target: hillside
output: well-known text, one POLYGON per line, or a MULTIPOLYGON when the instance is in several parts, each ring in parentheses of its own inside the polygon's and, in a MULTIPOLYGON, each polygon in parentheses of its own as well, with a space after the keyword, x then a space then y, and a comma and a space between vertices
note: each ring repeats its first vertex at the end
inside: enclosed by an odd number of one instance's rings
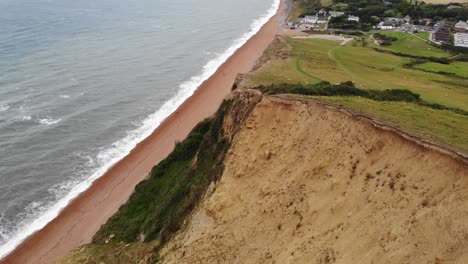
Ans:
POLYGON ((466 252, 468 233, 468 195, 467 161, 429 147, 425 147, 388 127, 377 124, 369 119, 353 115, 348 112, 314 102, 289 100, 264 96, 234 139, 225 161, 225 169, 221 179, 193 215, 187 227, 163 250, 161 263, 433 263, 438 260, 448 263, 466 263, 468 259, 466 252))
MULTIPOLYGON (((134 237, 126 238, 125 234, 130 234, 127 227, 118 224, 120 219, 135 203, 135 195, 153 194, 139 204, 155 204, 151 197, 159 197, 160 188, 146 189, 152 179, 141 184, 132 198, 101 230, 96 237, 94 243, 79 250, 64 259, 60 263, 337 263, 465 263, 468 259, 467 255, 468 223, 466 219, 468 212, 468 163, 466 159, 365 117, 328 105, 309 100, 301 100, 272 96, 261 96, 255 91, 236 91, 225 103, 215 118, 221 125, 218 130, 225 139, 201 143, 197 156, 192 159, 191 172, 198 171, 200 156, 220 149, 215 145, 228 146, 220 174, 206 173, 210 180, 202 185, 193 184, 190 189, 198 189, 202 186, 206 190, 191 213, 177 220, 180 224, 176 230, 162 228, 155 239, 148 239, 147 225, 132 225, 134 237), (163 241, 160 234, 169 234, 163 241)), ((136 219, 142 219, 147 223, 155 220, 160 223, 168 222, 172 213, 148 219, 148 212, 135 215, 136 219)), ((168 191, 172 192, 177 185, 170 185, 168 191)), ((161 164, 152 171, 157 174, 161 164)), ((152 210, 150 216, 160 212, 152 210)), ((166 200, 174 201, 169 194, 166 200)))

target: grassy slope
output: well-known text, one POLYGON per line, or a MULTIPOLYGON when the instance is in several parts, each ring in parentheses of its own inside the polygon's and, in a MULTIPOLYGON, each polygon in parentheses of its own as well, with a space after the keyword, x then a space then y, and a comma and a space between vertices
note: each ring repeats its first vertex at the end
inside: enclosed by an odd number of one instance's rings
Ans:
POLYGON ((425 38, 423 39, 429 40, 429 38, 430 34, 427 32, 417 32, 419 33, 414 33, 420 37, 425 38))
MULTIPOLYGON (((440 72, 454 74, 457 76, 464 78, 468 78, 468 62, 452 62, 449 64, 443 64, 432 62, 428 62, 426 63, 421 64, 414 66, 417 68, 433 72, 440 72)), ((465 81, 468 82, 468 80, 465 81)))
POLYGON ((451 77, 404 67, 404 64, 409 63, 412 59, 379 52, 367 47, 362 47, 360 41, 354 41, 342 47, 337 41, 310 39, 287 39, 293 49, 293 56, 288 60, 272 61, 256 72, 251 79, 258 85, 283 82, 290 83, 299 83, 316 82, 323 80, 338 83, 351 80, 360 88, 377 89, 407 89, 420 94, 424 100, 449 106, 468 110, 468 94, 466 80, 451 77))
MULTIPOLYGON (((289 44, 293 47, 292 55, 289 60, 279 60, 270 62, 256 72, 252 74, 251 79, 261 84, 282 83, 309 83, 324 80, 334 83, 338 83, 351 80, 360 88, 369 89, 406 89, 420 94, 423 100, 448 106, 468 110, 468 84, 465 79, 403 67, 405 64, 411 62, 410 58, 378 52, 369 47, 364 47, 359 39, 340 47, 339 42, 311 39, 288 39, 289 44)), ((346 106, 357 112, 373 116, 410 132, 430 138, 444 144, 452 145, 461 150, 468 151, 468 144, 467 117, 448 111, 436 110, 412 104, 397 102, 378 102, 362 98, 340 97, 322 97, 325 101, 346 106)), ((466 62, 454 62, 449 65, 436 64, 440 67, 449 67, 453 72, 455 67, 466 67, 466 62)), ((402 48, 400 44, 400 52, 413 52, 402 48)), ((440 55, 445 51, 436 51, 440 55)))
POLYGON ((399 39, 394 42, 389 46, 380 46, 379 48, 395 52, 416 56, 435 57, 439 58, 446 57, 450 55, 447 51, 442 50, 432 46, 418 38, 412 35, 406 33, 400 32, 396 32, 389 31, 385 32, 381 32, 381 34, 391 37, 395 37, 399 39))

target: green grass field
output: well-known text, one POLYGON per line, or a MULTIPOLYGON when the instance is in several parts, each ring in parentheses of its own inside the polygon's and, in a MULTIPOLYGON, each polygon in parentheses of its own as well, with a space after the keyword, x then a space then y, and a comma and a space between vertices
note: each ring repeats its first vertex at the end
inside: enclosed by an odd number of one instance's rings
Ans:
MULTIPOLYGON (((447 65, 429 62, 415 66, 420 67, 427 67, 424 71, 404 66, 414 59, 375 51, 370 40, 364 41, 368 46, 359 38, 342 47, 338 41, 314 39, 301 39, 287 38, 286 40, 292 49, 290 59, 274 59, 249 76, 255 85, 263 85, 283 83, 299 84, 316 83, 322 80, 337 83, 348 81, 353 81, 357 87, 364 89, 406 89, 419 94, 423 100, 468 111, 468 81, 462 78, 428 71, 444 71, 463 76, 467 73, 467 62, 455 61, 447 65)), ((318 97, 325 101, 343 105, 354 111, 373 116, 383 121, 388 122, 409 132, 426 137, 441 143, 454 146, 461 150, 468 151, 468 117, 449 111, 432 109, 413 104, 398 102, 379 102, 357 97, 318 97)), ((411 54, 415 48, 404 49, 404 45, 399 45, 399 52, 411 54)), ((440 49, 436 54, 449 54, 440 49)), ((422 54, 420 49, 417 54, 422 54)))
POLYGON ((412 59, 389 54, 378 52, 369 47, 362 47, 361 42, 356 40, 342 47, 338 41, 314 39, 296 39, 290 38, 286 40, 292 48, 292 56, 287 60, 272 60, 252 75, 251 79, 255 85, 266 85, 274 83, 313 83, 322 80, 338 83, 346 81, 353 81, 358 88, 376 89, 380 90, 387 89, 407 89, 420 94, 423 99, 430 102, 468 110, 468 87, 466 80, 429 72, 403 67, 404 64, 411 62, 412 59))
MULTIPOLYGON (((428 71, 435 72, 449 73, 464 78, 468 78, 468 62, 452 62, 449 64, 443 64, 432 62, 427 62, 425 63, 416 65, 415 67, 421 69, 428 71)), ((468 82, 468 80, 465 81, 468 82)))
POLYGON ((414 36, 410 34, 399 32, 385 31, 387 32, 381 32, 381 34, 391 37, 396 37, 398 40, 394 42, 389 46, 378 46, 373 43, 373 46, 383 49, 404 54, 416 56, 433 57, 441 58, 450 56, 450 53, 441 49, 437 48, 414 36))
POLYGON ((423 38, 424 39, 429 40, 429 38, 430 34, 427 32, 419 32, 414 34, 416 34, 416 35, 423 38))

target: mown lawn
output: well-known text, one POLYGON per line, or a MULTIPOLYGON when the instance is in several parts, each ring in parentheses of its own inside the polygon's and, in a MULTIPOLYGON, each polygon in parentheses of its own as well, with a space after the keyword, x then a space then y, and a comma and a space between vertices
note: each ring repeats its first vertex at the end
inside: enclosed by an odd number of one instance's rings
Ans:
POLYGON ((400 53, 410 55, 416 56, 433 57, 441 58, 450 56, 450 53, 441 49, 437 48, 414 36, 410 34, 402 32, 397 32, 388 31, 384 32, 381 32, 381 34, 391 37, 397 38, 399 40, 392 42, 391 46, 377 46, 382 49, 400 53))
MULTIPOLYGON (((422 100, 468 111, 468 83, 466 79, 455 76, 441 74, 435 72, 442 71, 463 76, 467 74, 467 62, 454 61, 447 65, 429 62, 415 66, 424 67, 426 71, 404 66, 415 59, 376 51, 370 39, 363 41, 359 38, 342 47, 338 41, 311 39, 300 39, 288 38, 287 41, 292 48, 292 55, 288 60, 273 60, 249 76, 259 84, 279 84, 284 83, 297 84, 316 83, 322 80, 337 84, 342 82, 353 81, 358 88, 379 90, 392 89, 406 89, 421 95, 422 100)), ((428 138, 437 142, 453 146, 462 151, 468 152, 468 117, 451 111, 433 109, 415 104, 400 102, 381 102, 358 97, 312 97, 318 100, 342 105, 356 112, 369 115, 398 127, 413 134, 428 138)), ((440 56, 447 54, 443 51, 435 51, 435 55, 419 48, 415 51, 419 55, 440 56)), ((399 44, 398 52, 411 54, 416 49, 399 44)), ((426 45, 422 40, 418 40, 419 45, 423 42, 422 48, 426 45)))
POLYGON ((322 80, 337 83, 352 81, 360 88, 381 90, 386 89, 408 89, 421 95, 422 99, 431 102, 468 110, 468 83, 463 79, 404 67, 405 63, 410 63, 412 59, 395 55, 378 52, 369 47, 362 47, 360 40, 356 40, 342 47, 338 41, 314 39, 298 39, 290 38, 286 40, 293 49, 291 58, 284 60, 276 60, 272 61, 251 75, 251 80, 258 85, 266 85, 274 83, 313 83, 322 80))
POLYGON ((425 38, 423 39, 429 40, 429 38, 430 34, 427 32, 417 32, 419 33, 414 33, 420 37, 425 38))
MULTIPOLYGON (((311 96, 299 96, 337 105, 341 105, 355 113, 369 115, 403 130, 422 137, 430 139, 438 143, 450 145, 461 151, 468 152, 468 116, 458 114, 451 111, 441 110, 436 110, 410 103, 402 102, 383 102, 357 97, 333 97, 311 96)), ((293 97, 299 97, 296 95, 290 95, 293 97)))
MULTIPOLYGON (((438 72, 454 74, 454 75, 465 78, 468 78, 468 62, 460 62, 456 61, 458 62, 452 62, 449 64, 442 64, 433 62, 429 62, 417 65, 414 67, 428 71, 434 72, 438 72)), ((468 80, 465 81, 468 82, 468 80)))

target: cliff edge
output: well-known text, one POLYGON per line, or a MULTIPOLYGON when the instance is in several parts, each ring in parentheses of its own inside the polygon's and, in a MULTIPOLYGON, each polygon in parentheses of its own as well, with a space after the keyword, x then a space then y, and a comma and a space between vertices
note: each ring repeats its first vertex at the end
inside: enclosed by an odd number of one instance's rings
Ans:
POLYGON ((416 142, 392 129, 343 111, 314 102, 291 100, 269 96, 264 96, 243 124, 226 156, 224 172, 192 215, 186 227, 164 247, 160 255, 160 263, 468 263, 468 167, 466 159, 458 155, 416 142))

